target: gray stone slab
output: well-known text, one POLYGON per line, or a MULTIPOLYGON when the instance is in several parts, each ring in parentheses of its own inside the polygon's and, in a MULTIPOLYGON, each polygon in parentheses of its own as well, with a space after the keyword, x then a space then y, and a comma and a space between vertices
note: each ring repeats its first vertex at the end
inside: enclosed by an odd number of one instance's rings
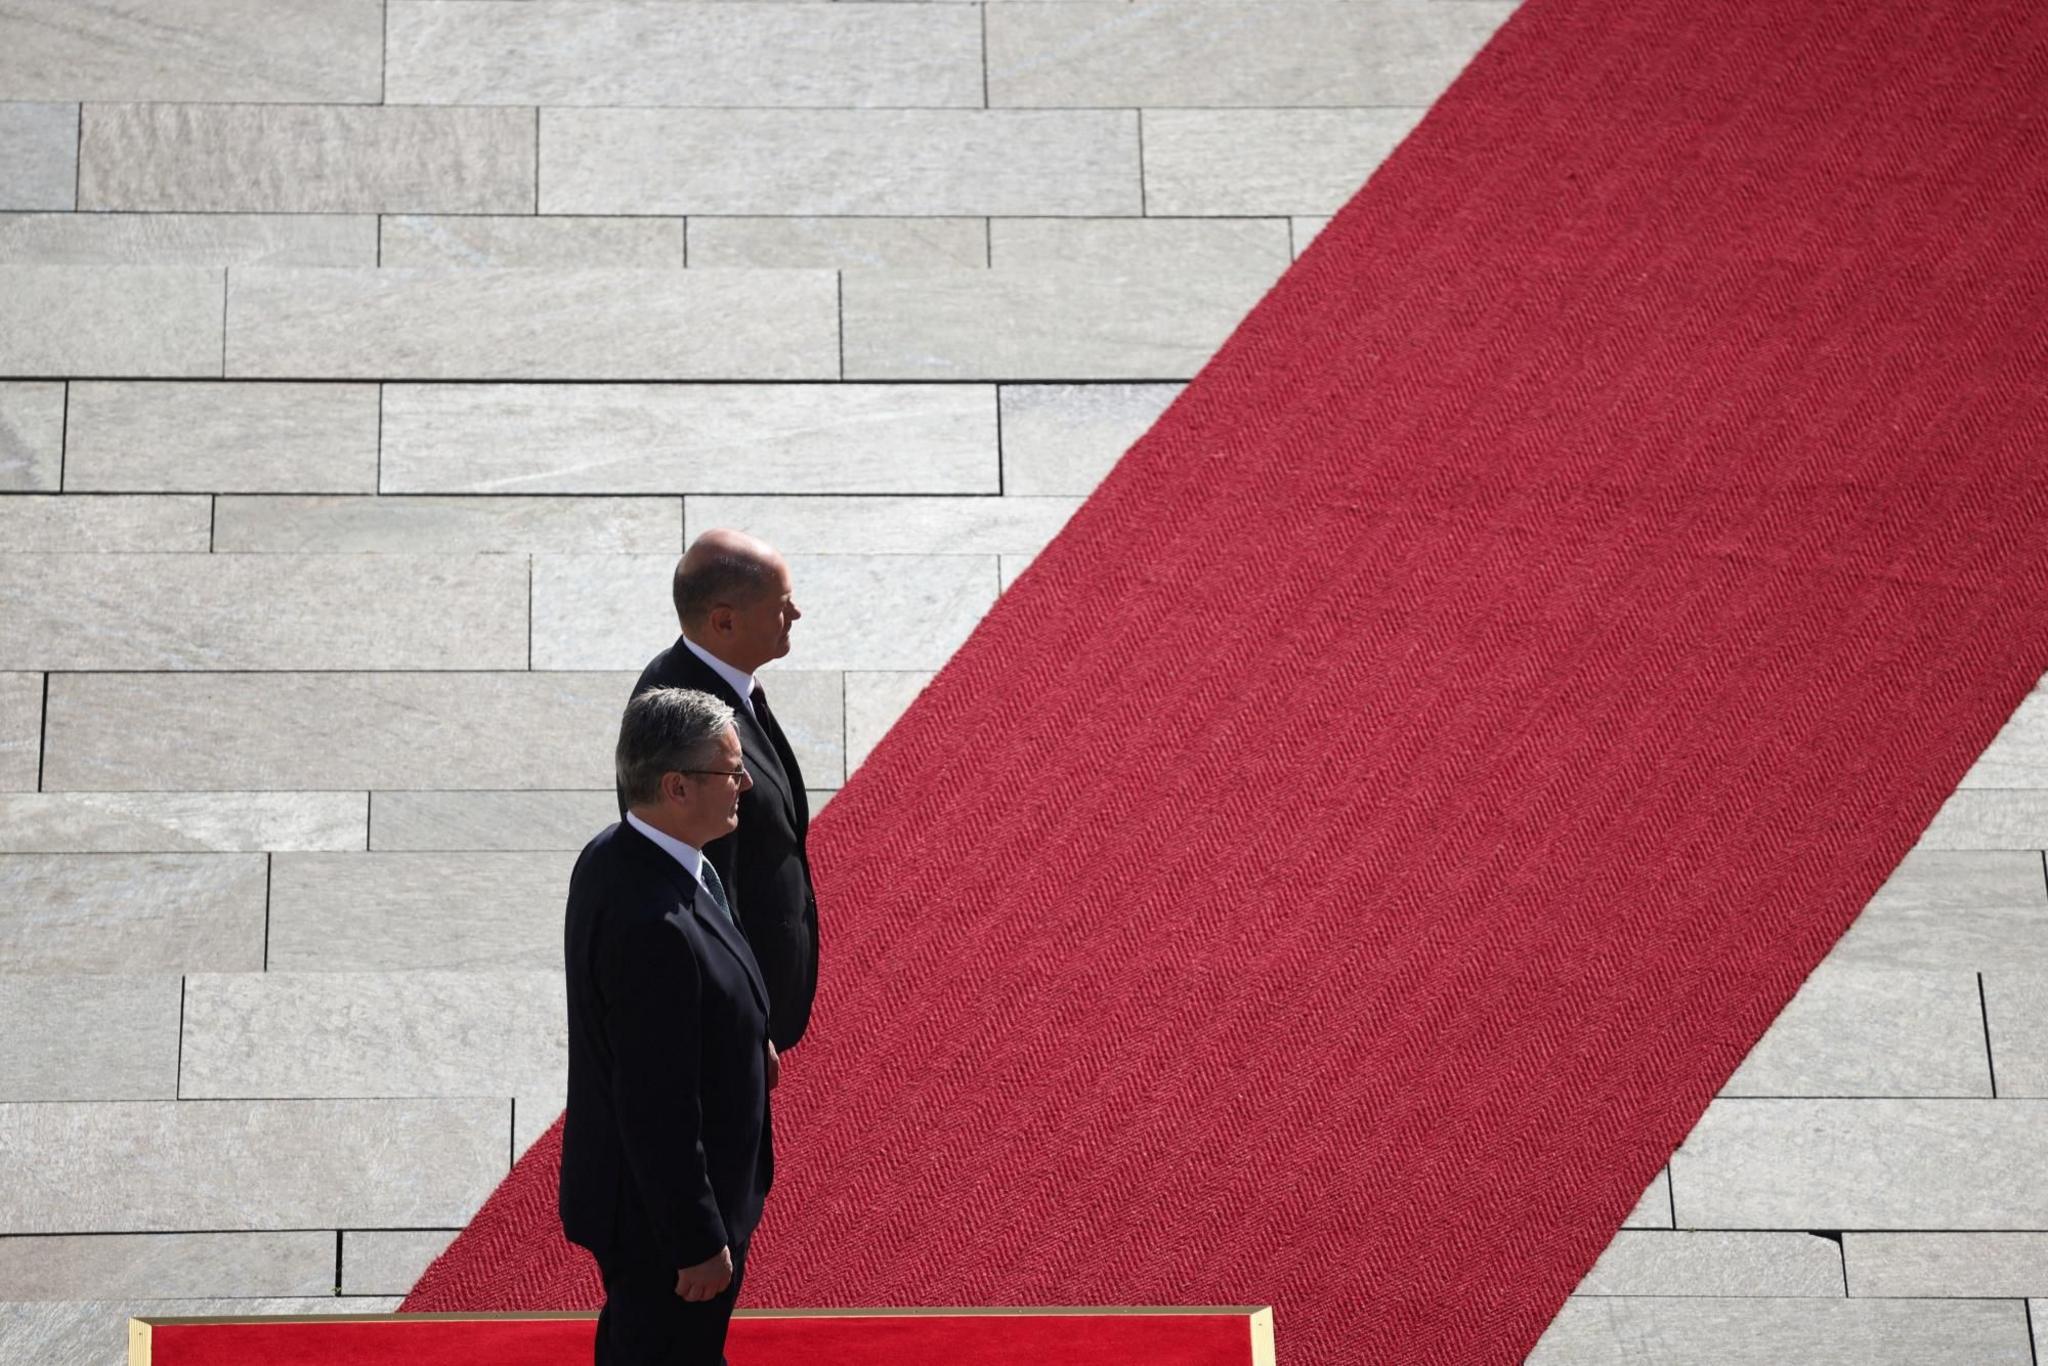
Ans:
POLYGON ((2048 789, 2048 690, 2038 687, 2026 697, 1959 784, 1964 788, 2048 789))
POLYGON ((536 123, 530 110, 191 104, 107 104, 84 108, 79 203, 80 209, 276 213, 517 213, 534 211, 536 123))
POLYGON ((1262 275, 1275 281, 1291 262, 1288 221, 1283 218, 1253 219, 1033 219, 997 219, 990 221, 990 265, 999 270, 1087 266, 1109 269, 1171 269, 1192 275, 1221 274, 1262 275))
POLYGON ((2048 1227, 2048 1102, 2032 1100, 1794 1100, 1716 1099, 1671 1161, 1679 1227, 1753 1229, 1973 1230, 2048 1227))
POLYGON ((677 498, 500 497, 480 498, 382 496, 223 496, 217 500, 213 547, 218 552, 313 553, 477 553, 536 552, 680 553, 683 511, 677 498))
POLYGON ((1576 1297, 1568 1301, 1527 1359, 1529 1366, 1785 1366, 1922 1366, 1935 1362, 2031 1366, 2026 1317, 2018 1301, 1763 1299, 1576 1297))
POLYGON ((1122 455, 1153 424, 1184 387, 1177 384, 1113 384, 1003 385, 1000 391, 1003 445, 1003 484, 1006 495, 1088 495, 1122 455))
POLYGON ((846 719, 848 772, 856 770, 934 676, 930 671, 905 672, 849 672, 846 676, 846 719))
POLYGON ((637 672, 603 674, 492 673, 120 674, 59 675, 52 677, 45 787, 50 790, 252 790, 452 788, 509 789, 608 786, 620 714, 637 672))
POLYGON ((1929 852, 1909 854, 1831 952, 1830 962, 1877 967, 1979 970, 1991 966, 2048 970, 2048 877, 2044 877, 2041 856, 2030 852, 1929 852))
POLYGON ((2048 1097, 2048 973, 2014 971, 1999 964, 1982 974, 1983 1006, 1990 1044, 1990 1054, 2000 1097, 2048 1097))
POLYGON ((1672 1227, 1672 1210, 1668 1170, 1661 1170, 1645 1191, 1637 1204, 1620 1226, 1625 1230, 1640 1229, 1668 1229, 1672 1227))
POLYGON ((0 1233, 45 1233, 222 1231, 461 1225, 508 1169, 505 1102, 495 1099, 341 1100, 0 1104, 0 1233))
POLYGON ((619 818, 613 788, 591 790, 470 792, 459 791, 379 792, 370 794, 370 848, 377 851, 507 851, 580 850, 594 835, 619 818))
POLYGON ((312 214, 26 213, 0 215, 0 263, 55 265, 146 265, 220 268, 245 265, 336 267, 368 267, 377 264, 377 220, 374 215, 312 214))
MULTIPOLYGON (((76 104, 0 103, 0 210, 71 210, 75 205, 79 108, 76 104)), ((0 56, 0 70, 4 70, 6 59, 0 56)), ((11 259, 0 252, 0 260, 11 259)))
MULTIPOLYGON (((559 965, 552 971, 512 972, 353 972, 276 970, 254 974, 196 974, 186 979, 178 1094, 185 1098, 330 1098, 514 1094, 563 1086, 566 1075, 566 1004, 559 965)), ((291 952, 292 936, 278 944, 274 925, 273 969, 291 952)), ((282 898, 273 918, 289 924, 294 913, 282 898)), ((382 861, 386 856, 364 854, 354 861, 382 861)))
POLYGON ((328 1231, 288 1232, 125 1234, 31 1236, 0 1239, 0 1283, 15 1301, 64 1301, 90 1297, 313 1296, 332 1294, 336 1236, 328 1231))
POLYGON ((41 763, 45 679, 41 673, 11 673, 0 673, 0 792, 31 792, 37 787, 41 763))
MULTIPOLYGON (((936 669, 951 656, 997 596, 999 585, 995 556, 789 556, 802 621, 795 628, 786 665, 793 669, 936 669)), ((533 664, 542 669, 623 669, 640 665, 674 639, 673 609, 668 596, 672 557, 604 556, 535 556, 534 564, 533 664)))
POLYGON ((1034 554, 1061 530, 1082 500, 1056 497, 786 497, 730 495, 693 495, 684 502, 684 537, 687 542, 711 527, 740 527, 772 543, 785 554, 1034 554))
POLYGON ((651 385, 398 385, 384 390, 383 487, 387 493, 993 493, 998 491, 995 391, 987 386, 826 385, 667 386, 651 385))
POLYGON ((191 377, 220 375, 222 365, 223 271, 172 267, 112 267, 0 266, 0 373, 21 377, 78 375, 191 377))
POLYGON ((403 104, 772 107, 981 107, 984 102, 981 15, 965 6, 816 4, 700 5, 621 0, 598 7, 585 0, 472 0, 444 4, 393 0, 389 14, 386 99, 403 104))
MULTIPOLYGON (((180 1018, 180 977, 173 975, 12 975, 0 982, 0 1102, 169 1099, 176 1096, 180 1018)), ((9 1298, 58 1298, 92 1291, 90 1286, 59 1287, 46 1294, 22 1294, 7 1268, 11 1242, 0 1238, 0 1282, 9 1298)))
POLYGON ((273 857, 268 965, 272 972, 368 973, 446 969, 472 973, 560 969, 563 910, 575 852, 280 854, 273 857))
POLYGON ((1329 215, 1350 199, 1421 118, 1422 109, 1282 110, 1152 110, 1144 111, 1145 171, 1145 212, 1164 216, 1287 215, 1329 215))
POLYGON ((254 854, 7 855, 0 855, 0 959, 11 972, 65 974, 256 970, 262 966, 265 893, 265 856, 254 854))
POLYGON ((2048 850, 2048 790, 1973 789, 1959 790, 1950 797, 1915 846, 1922 850, 2048 850))
POLYGON ((121 556, 65 555, 0 555, 0 667, 44 669, 517 669, 527 664, 527 565, 516 557, 399 555, 195 555, 121 556))
POLYGON ((546 1093, 515 1098, 513 1110, 513 1149, 523 1155, 555 1122, 563 1114, 565 1107, 565 1094, 559 1090, 546 1093))
POLYGON ((382 0, 9 0, 5 12, 7 42, 0 44, 0 97, 15 99, 372 103, 380 99, 382 52, 382 0))
POLYGON ((1060 4, 996 4, 988 8, 988 102, 993 107, 1122 107, 1429 106, 1463 68, 1513 8, 1505 4, 1440 5, 1401 0, 1384 3, 1265 3, 1260 0, 1187 0, 1133 4, 1100 1, 1060 4))
POLYGON ((391 1231, 343 1231, 341 1243, 341 1290, 344 1295, 376 1294, 405 1296, 430 1263, 448 1247, 459 1230, 450 1229, 391 1231))
POLYGON ((0 493, 56 491, 62 478, 65 412, 65 384, 52 381, 0 381, 0 493))
POLYGON ((1911 907, 1950 910, 2029 904, 2048 905, 2048 877, 2040 853, 2033 851, 1915 851, 1906 855, 1872 899, 1870 908, 1911 907))
POLYGON ((0 1303, 0 1360, 33 1362, 40 1366, 129 1366, 129 1317, 231 1316, 236 1317, 301 1314, 394 1312, 402 1301, 397 1297, 338 1298, 330 1294, 317 1298, 273 1298, 145 1299, 0 1303))
POLYGON ((84 792, 0 794, 0 853, 226 852, 357 850, 366 846, 368 800, 364 792, 189 792, 84 792))
POLYGON ((1848 1233, 1843 1237, 1850 1295, 1861 1297, 1900 1297, 1983 1298, 2035 1296, 2048 1292, 2048 1232, 1969 1233, 1848 1233))
POLYGON ((375 492, 378 455, 379 396, 376 385, 352 384, 158 383, 76 382, 71 385, 66 485, 73 490, 309 492, 375 492))
POLYGON ((1193 274, 1149 264, 1124 270, 1085 267, 915 273, 889 272, 848 273, 843 282, 845 374, 852 379, 1061 379, 1186 378, 1202 366, 1272 283, 1267 271, 1193 274))
POLYGON ((1968 972, 1893 971, 1823 964, 1804 984, 1722 1090, 1727 1096, 1860 1097, 1883 1096, 1990 1096, 1992 1092, 1976 974, 1968 972))
POLYGON ((1841 1297, 1844 1293, 1841 1249, 1834 1241, 1803 1232, 1730 1232, 1674 1230, 1626 1230, 1620 1233, 1573 1293, 1582 1296, 1841 1297))
POLYGON ((1291 219, 1292 231, 1291 235, 1293 254, 1297 259, 1332 220, 1326 216, 1296 216, 1291 219))
POLYGON ((388 216, 381 220, 380 255, 374 263, 389 268, 457 267, 470 268, 568 268, 651 269, 683 267, 685 252, 685 224, 682 218, 632 218, 548 217, 526 216, 388 216))
POLYGON ((76 494, 16 495, 0 499, 0 545, 9 554, 45 554, 170 552, 205 553, 209 548, 212 499, 198 495, 122 495, 88 496, 76 494))
POLYGON ((226 373, 238 377, 672 379, 824 379, 839 376, 837 281, 829 272, 422 270, 320 271, 250 269, 231 273, 226 373))
POLYGON ((973 217, 698 217, 688 220, 688 260, 692 268, 810 268, 851 269, 983 267, 988 261, 987 220, 973 217))
POLYGON ((729 215, 1133 215, 1141 212, 1137 115, 1129 110, 1023 111, 545 109, 541 117, 541 211, 547 213, 665 213, 729 215))

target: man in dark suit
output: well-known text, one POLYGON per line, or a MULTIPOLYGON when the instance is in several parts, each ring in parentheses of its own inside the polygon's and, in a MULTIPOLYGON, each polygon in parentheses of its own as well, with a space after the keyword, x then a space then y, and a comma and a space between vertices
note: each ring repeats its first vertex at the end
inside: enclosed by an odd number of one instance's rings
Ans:
POLYGON ((559 1197, 565 1235, 597 1256, 607 1292, 595 1339, 597 1366, 718 1366, 754 1230, 772 1179, 767 989, 703 845, 732 831, 749 781, 728 705, 702 692, 658 688, 632 699, 622 724, 615 763, 628 814, 585 846, 572 874, 566 917, 569 1078, 559 1197))
POLYGON ((773 548, 753 537, 725 529, 700 534, 677 564, 672 591, 682 635, 648 664, 634 687, 635 696, 655 687, 686 687, 710 693, 732 707, 747 767, 757 782, 741 796, 737 832, 707 845, 703 851, 726 883, 769 990, 771 1039, 778 1051, 793 1047, 805 1032, 818 982, 819 922, 806 846, 809 813, 803 774, 754 674, 764 665, 789 653, 791 627, 799 618, 787 563, 773 548))

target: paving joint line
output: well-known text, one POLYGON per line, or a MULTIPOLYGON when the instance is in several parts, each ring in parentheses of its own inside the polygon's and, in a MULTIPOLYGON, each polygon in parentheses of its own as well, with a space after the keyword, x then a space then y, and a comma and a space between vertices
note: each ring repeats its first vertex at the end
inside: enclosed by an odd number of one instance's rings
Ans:
POLYGON ((187 985, 188 977, 181 974, 180 983, 180 998, 176 1060, 174 1066, 174 1100, 182 1100, 182 1048, 186 1006, 187 985))
POLYGON ((43 792, 48 749, 47 738, 49 714, 50 671, 45 671, 43 675, 41 712, 39 718, 39 741, 36 792, 43 792))
POLYGON ((274 854, 265 852, 265 897, 264 926, 261 970, 267 973, 270 942, 272 887, 274 854))
POLYGON ((1980 1019, 1983 1032, 1992 1099, 1999 1098, 1996 1083, 1995 1063, 1988 1017, 1988 1005, 1983 974, 1980 972, 1976 974, 1980 1006, 1980 1019))

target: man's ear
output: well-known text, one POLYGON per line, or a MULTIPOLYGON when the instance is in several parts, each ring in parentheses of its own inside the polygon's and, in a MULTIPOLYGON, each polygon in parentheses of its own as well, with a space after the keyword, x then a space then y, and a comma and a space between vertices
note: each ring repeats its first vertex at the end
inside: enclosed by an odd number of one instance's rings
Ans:
POLYGON ((687 777, 677 771, 667 771, 660 778, 660 794, 664 801, 682 802, 687 799, 687 777))
POLYGON ((706 617, 706 625, 713 634, 727 634, 733 629, 735 622, 735 612, 729 604, 717 604, 710 609, 706 617))

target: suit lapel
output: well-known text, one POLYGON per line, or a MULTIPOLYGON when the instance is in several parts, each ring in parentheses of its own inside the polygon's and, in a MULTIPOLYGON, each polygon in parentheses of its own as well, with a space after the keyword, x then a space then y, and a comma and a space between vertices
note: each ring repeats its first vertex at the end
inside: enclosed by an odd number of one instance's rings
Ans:
POLYGON ((808 821, 808 807, 807 794, 803 788, 794 755, 785 735, 771 712, 766 722, 757 725, 764 737, 771 745, 780 765, 784 788, 796 817, 794 827, 801 843, 808 821))
POLYGON ((644 858, 668 883, 677 895, 681 910, 694 916, 710 937, 722 945, 743 967, 758 1003, 765 1012, 768 1008, 765 985, 750 946, 737 928, 715 905, 697 882, 679 862, 627 823, 621 823, 622 832, 630 835, 644 858))
POLYGON ((743 706, 735 708, 735 721, 741 732, 743 749, 747 756, 749 768, 757 780, 765 776, 781 799, 794 812, 797 803, 792 795, 792 784, 784 768, 780 753, 767 730, 749 710, 743 706))

